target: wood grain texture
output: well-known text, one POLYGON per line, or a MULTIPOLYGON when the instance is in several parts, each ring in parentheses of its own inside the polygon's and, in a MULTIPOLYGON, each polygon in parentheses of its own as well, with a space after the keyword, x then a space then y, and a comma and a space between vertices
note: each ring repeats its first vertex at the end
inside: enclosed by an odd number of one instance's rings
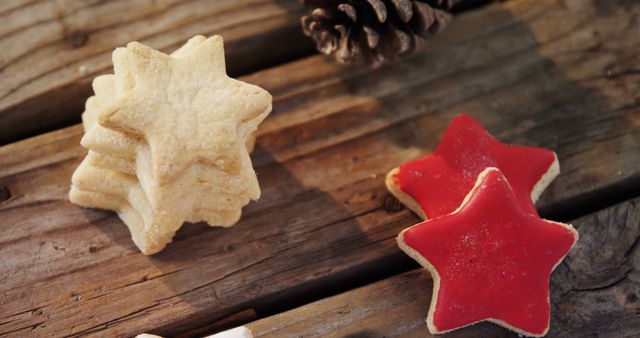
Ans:
MULTIPOLYGON (((640 337, 640 245, 640 199, 635 199, 573 221, 580 234, 580 240, 552 276, 551 285, 552 291, 551 300, 552 306, 551 329, 546 337, 640 337)), ((247 325, 257 337, 360 337, 437 337, 429 334, 426 323, 426 318, 432 294, 432 283, 429 273, 421 268, 382 281, 251 323, 247 325)), ((517 334, 490 323, 481 323, 444 335, 448 337, 518 337, 517 334)))
POLYGON ((208 35, 218 34, 224 36, 229 71, 233 74, 249 72, 306 55, 313 51, 312 43, 302 35, 299 25, 299 16, 303 9, 296 0, 200 0, 184 1, 168 0, 114 1, 42 0, 11 4, 3 2, 4 8, 0 8, 0 105, 0 144, 77 121, 83 109, 84 100, 90 93, 90 82, 97 74, 112 72, 111 55, 113 49, 134 40, 167 52, 174 50, 192 36, 197 34, 208 35))
POLYGON ((393 166, 431 151, 451 117, 462 110, 473 114, 504 142, 551 147, 558 152, 563 172, 542 197, 545 206, 637 177, 640 166, 639 74, 634 70, 640 35, 633 24, 640 15, 640 4, 627 2, 589 1, 515 0, 460 15, 433 43, 431 50, 411 57, 399 64, 373 71, 335 66, 316 56, 241 78, 264 87, 274 95, 274 111, 261 128, 253 159, 263 191, 261 200, 246 207, 242 222, 230 229, 212 229, 202 224, 186 225, 166 250, 150 258, 137 253, 125 226, 110 212, 82 209, 70 204, 66 196, 72 171, 85 153, 78 144, 82 128, 76 126, 0 148, 0 185, 6 188, 8 198, 0 203, 0 258, 0 291, 0 332, 12 336, 37 335, 132 335, 143 331, 170 335, 198 327, 242 310, 281 302, 335 283, 390 268, 399 252, 393 237, 417 219, 406 211, 392 213, 385 210, 384 174, 393 166))

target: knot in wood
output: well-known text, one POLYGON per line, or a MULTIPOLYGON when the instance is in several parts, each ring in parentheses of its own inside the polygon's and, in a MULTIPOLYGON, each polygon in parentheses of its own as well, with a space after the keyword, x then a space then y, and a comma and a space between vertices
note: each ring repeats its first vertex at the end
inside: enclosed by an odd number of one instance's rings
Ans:
POLYGON ((7 186, 1 185, 0 186, 0 202, 6 201, 7 200, 11 198, 11 193, 7 186))
POLYGON ((74 31, 68 32, 65 38, 68 44, 73 48, 79 48, 85 45, 88 40, 89 36, 89 32, 78 30, 80 31, 74 31))

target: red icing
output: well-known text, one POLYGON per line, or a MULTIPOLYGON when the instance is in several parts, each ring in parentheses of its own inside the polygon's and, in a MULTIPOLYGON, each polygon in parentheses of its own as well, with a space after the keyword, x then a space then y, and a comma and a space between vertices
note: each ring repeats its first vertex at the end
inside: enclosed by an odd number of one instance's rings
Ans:
POLYGON ((477 120, 462 113, 452 120, 434 153, 423 158, 403 164, 395 178, 395 182, 401 190, 415 199, 422 208, 428 219, 448 214, 456 209, 473 186, 479 173, 488 167, 497 167, 506 175, 522 206, 528 213, 537 214, 531 198, 531 193, 535 185, 548 170, 555 160, 555 155, 552 151, 541 148, 514 146, 502 144, 487 132, 477 120))
POLYGON ((439 332, 453 329, 491 318, 504 322, 510 326, 537 335, 545 333, 548 327, 550 309, 549 300, 549 278, 554 267, 565 256, 577 239, 577 235, 572 228, 542 219, 523 210, 508 182, 499 170, 493 168, 487 170, 485 175, 473 189, 467 202, 455 213, 420 223, 406 230, 401 234, 400 239, 433 267, 440 279, 439 289, 433 291, 437 298, 433 312, 432 326, 439 332))

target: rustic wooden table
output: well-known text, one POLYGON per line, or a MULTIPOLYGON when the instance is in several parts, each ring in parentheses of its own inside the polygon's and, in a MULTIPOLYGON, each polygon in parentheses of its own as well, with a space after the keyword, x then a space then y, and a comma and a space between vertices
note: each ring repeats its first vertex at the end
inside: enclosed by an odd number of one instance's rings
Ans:
MULTIPOLYGON (((640 2, 632 0, 515 0, 493 3, 460 13, 447 30, 433 40, 430 49, 392 66, 371 70, 339 66, 313 52, 313 47, 301 34, 297 23, 302 10, 296 0, 196 1, 91 1, 17 0, 0 2, 0 143, 0 253, 0 336, 130 336, 144 332, 184 337, 202 335, 244 323, 259 337, 429 337, 425 320, 431 292, 430 277, 397 248, 394 238, 400 230, 418 221, 409 211, 386 208, 385 172, 398 164, 432 151, 449 120, 458 112, 470 112, 503 142, 552 148, 559 154, 562 172, 537 203, 543 217, 572 222, 582 238, 552 276, 552 326, 548 337, 640 337, 640 92, 640 2), (142 256, 131 242, 128 230, 112 212, 78 208, 66 199, 72 172, 86 152, 79 144, 82 128, 77 123, 93 77, 109 71, 111 49, 134 39, 168 52, 194 34, 224 35, 230 72, 273 93, 274 111, 261 127, 253 159, 263 191, 262 199, 246 207, 242 221, 230 229, 215 229, 202 224, 186 225, 167 249, 151 257, 142 256)), ((516 336, 492 324, 480 324, 446 335, 453 337, 512 337, 516 336)))

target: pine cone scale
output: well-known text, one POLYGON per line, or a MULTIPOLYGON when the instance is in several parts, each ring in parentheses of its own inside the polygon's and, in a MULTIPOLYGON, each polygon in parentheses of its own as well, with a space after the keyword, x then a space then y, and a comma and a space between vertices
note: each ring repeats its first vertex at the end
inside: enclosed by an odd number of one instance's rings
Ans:
POLYGON ((411 46, 411 37, 406 33, 396 27, 392 25, 388 25, 387 35, 391 38, 389 39, 392 49, 398 52, 395 54, 400 54, 408 51, 411 46))
POLYGON ((380 23, 384 23, 386 21, 387 17, 387 9, 383 1, 381 0, 365 0, 368 2, 377 18, 380 23))
POLYGON ((344 13, 354 22, 357 22, 357 12, 353 6, 345 3, 346 4, 340 4, 337 8, 344 13))
POLYGON ((431 28, 429 29, 431 33, 436 33, 444 29, 451 19, 451 15, 448 13, 444 11, 440 10, 436 10, 434 11, 435 15, 435 21, 437 24, 431 26, 431 28))
POLYGON ((374 30, 370 27, 366 26, 363 26, 363 30, 366 37, 367 42, 367 46, 371 49, 375 48, 378 46, 379 40, 379 34, 374 30))
POLYGON ((416 15, 414 17, 414 26, 416 30, 419 34, 428 30, 432 26, 435 21, 435 14, 433 8, 423 3, 419 2, 414 2, 414 6, 416 15))
POLYGON ((407 22, 412 18, 413 14, 412 2, 409 0, 391 0, 395 8, 395 10, 397 14, 400 19, 401 20, 406 23, 407 22))

